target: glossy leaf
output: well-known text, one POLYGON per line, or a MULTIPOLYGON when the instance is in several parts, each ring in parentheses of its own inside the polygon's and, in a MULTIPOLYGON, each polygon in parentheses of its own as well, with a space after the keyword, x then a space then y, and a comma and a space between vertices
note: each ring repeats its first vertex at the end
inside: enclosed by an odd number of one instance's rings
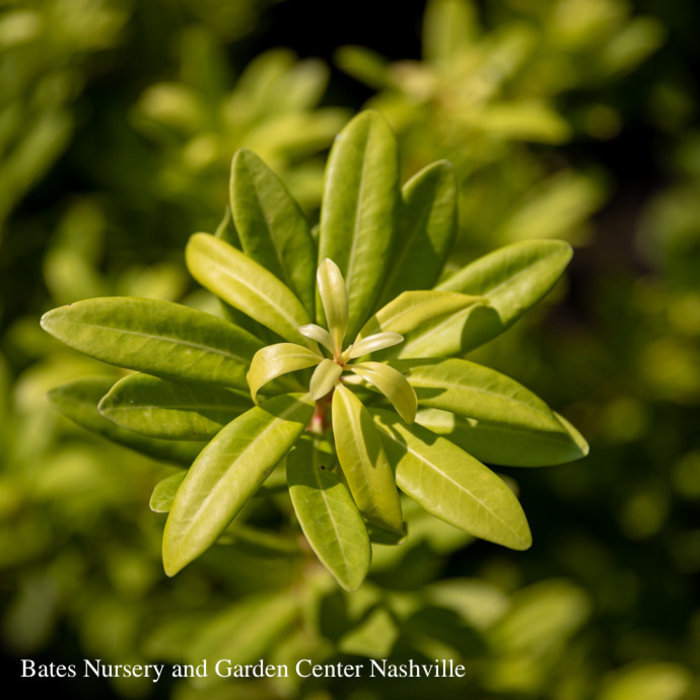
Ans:
POLYGON ((332 338, 327 330, 315 324, 307 324, 299 328, 300 332, 306 337, 322 345, 331 355, 335 354, 335 349, 332 338))
MULTIPOLYGON (((337 264, 346 282, 349 295, 349 318, 348 335, 353 338, 374 306, 389 262, 389 253, 399 205, 398 166, 395 138, 384 118, 377 113, 366 111, 354 118, 337 137, 329 156, 321 214, 319 244, 319 259, 330 258, 337 264)), ((323 325, 323 318, 317 305, 317 319, 323 325)))
POLYGON ((191 274, 205 287, 225 301, 289 341, 312 347, 312 343, 299 332, 298 327, 311 321, 301 303, 289 288, 273 274, 238 250, 209 234, 197 233, 190 238, 186 250, 186 262, 191 274))
POLYGON ((406 183, 402 190, 403 204, 401 208, 400 222, 394 242, 391 263, 379 297, 381 303, 386 303, 406 290, 429 289, 434 285, 440 275, 457 227, 457 186, 453 166, 448 161, 438 161, 424 168, 406 183))
POLYGON ((569 243, 556 240, 533 240, 516 243, 499 249, 467 266, 439 285, 435 289, 484 297, 488 305, 476 305, 435 322, 406 340, 399 353, 399 357, 439 357, 465 353, 494 338, 505 330, 548 293, 562 274, 572 255, 569 243))
POLYGON ((101 415, 97 407, 101 399, 111 388, 113 380, 109 378, 84 378, 50 390, 48 395, 51 402, 62 413, 80 426, 122 445, 159 460, 180 464, 189 465, 204 446, 203 442, 165 440, 150 438, 122 427, 101 415))
POLYGON ((371 411, 380 429, 387 456, 394 467, 399 488, 416 501, 427 511, 453 525, 481 538, 517 550, 527 549, 531 543, 531 536, 526 518, 516 497, 504 481, 472 456, 446 439, 437 435, 418 425, 406 426, 390 412, 378 409, 371 411))
POLYGON ((366 527, 354 502, 347 489, 337 476, 330 471, 327 456, 320 452, 308 441, 302 440, 288 457, 287 466, 287 476, 290 496, 299 523, 309 543, 319 559, 345 590, 354 591, 362 584, 370 565, 370 545, 366 527))
POLYGON ((342 367, 331 359, 326 358, 321 361, 315 369, 310 381, 309 393, 312 400, 317 400, 327 395, 334 387, 343 371, 342 367))
POLYGON ((355 343, 347 349, 345 355, 350 359, 357 358, 367 354, 391 347, 403 342, 403 336, 397 333, 391 332, 380 332, 363 338, 355 343))
POLYGON ((203 440, 211 438, 224 426, 238 415, 251 407, 250 397, 211 385, 176 382, 138 373, 126 376, 117 382, 102 399, 98 407, 101 414, 123 427, 152 437, 185 440, 203 440))
POLYGON ((560 432, 564 429, 549 407, 533 393, 514 380, 487 367, 463 359, 452 358, 443 360, 401 361, 393 363, 404 375, 416 392, 421 406, 443 409, 467 417, 537 430, 560 432))
POLYGON ((104 362, 168 378, 219 383, 229 386, 246 389, 245 372, 249 360, 261 346, 261 342, 245 331, 216 317, 182 305, 164 301, 126 297, 107 297, 84 300, 48 311, 41 319, 42 327, 67 345, 104 362))
POLYGON ((436 319, 484 302, 484 298, 450 292, 430 290, 416 290, 402 293, 375 313, 366 323, 358 334, 361 339, 382 331, 391 331, 404 335, 418 330, 427 325, 431 325, 436 319))
POLYGON ((535 429, 502 422, 483 421, 456 415, 452 412, 429 408, 417 411, 416 422, 437 434, 442 435, 474 456, 481 461, 491 464, 518 467, 529 467, 546 466, 565 463, 582 458, 588 453, 588 445, 578 431, 560 416, 553 414, 561 424, 560 431, 535 429))
POLYGON ((172 576, 211 546, 221 532, 254 494, 276 464, 286 453, 305 428, 313 412, 313 406, 295 396, 283 395, 270 399, 241 415, 219 432, 194 462, 178 491, 166 524, 163 543, 163 560, 166 573, 172 576))
POLYGON ((351 390, 340 384, 334 391, 332 403, 332 421, 336 452, 348 486, 359 509, 371 524, 403 535, 403 521, 399 497, 392 470, 385 453, 371 415, 351 390))
POLYGON ((174 498, 179 487, 186 475, 186 471, 183 471, 173 474, 157 483, 152 492, 149 502, 149 506, 152 511, 159 513, 166 513, 170 511, 174 498))
POLYGON ((337 265, 331 259, 325 258, 320 262, 317 273, 317 285, 328 329, 333 345, 333 353, 338 356, 342 349, 348 323, 348 294, 344 279, 337 265))
POLYGON ((394 368, 386 364, 375 362, 367 362, 351 365, 347 368, 374 386, 387 397, 404 421, 409 423, 414 421, 417 408, 417 398, 414 390, 403 375, 394 368))
POLYGON ((322 356, 318 353, 294 343, 280 343, 265 347, 257 352, 253 358, 247 376, 247 380, 251 395, 254 401, 260 389, 267 383, 284 374, 316 365, 322 360, 322 356))
POLYGON ((257 156, 247 149, 240 149, 234 156, 232 164, 230 194, 233 218, 244 252, 284 282, 297 296, 309 315, 313 318, 314 306, 314 270, 316 266, 316 252, 307 221, 299 206, 277 175, 257 156))

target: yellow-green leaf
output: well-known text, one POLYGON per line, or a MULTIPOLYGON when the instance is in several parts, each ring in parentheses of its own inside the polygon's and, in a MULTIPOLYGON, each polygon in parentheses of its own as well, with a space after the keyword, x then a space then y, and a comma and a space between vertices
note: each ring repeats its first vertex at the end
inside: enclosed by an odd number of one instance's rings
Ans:
POLYGON ((376 362, 366 362, 347 366, 349 369, 374 386, 387 397, 404 421, 410 424, 414 420, 417 408, 417 400, 415 391, 401 373, 391 366, 376 362))
POLYGON ((322 304, 328 328, 333 344, 333 351, 335 355, 339 355, 342 349, 348 323, 348 295, 344 279, 338 267, 333 260, 326 258, 320 262, 317 273, 317 281, 318 291, 322 304))
POLYGON ((316 365, 322 360, 322 356, 318 353, 294 343, 279 343, 262 348, 254 356, 246 377, 252 398, 255 402, 259 390, 267 383, 284 374, 316 365))
MULTIPOLYGON (((355 117, 336 138, 328 162, 321 213, 319 244, 319 259, 330 258, 337 264, 347 284, 349 299, 349 314, 348 335, 353 338, 373 308, 390 260, 389 251, 398 213, 399 201, 397 148, 395 138, 385 119, 376 112, 366 111, 355 117)), ((317 304, 317 320, 323 325, 323 319, 317 304)))
POLYGON ((317 400, 327 395, 334 387, 343 371, 342 367, 331 359, 326 358, 320 361, 313 374, 310 381, 309 393, 312 400, 317 400))
POLYGON ((319 559, 344 589, 353 591, 360 587, 367 573, 370 562, 370 543, 366 528, 358 509, 344 484, 330 469, 332 465, 332 456, 320 452, 310 441, 302 440, 287 458, 287 476, 290 496, 299 523, 311 547, 319 559))
POLYGON ((403 522, 399 497, 391 467, 387 459, 371 415, 352 391, 341 384, 334 391, 332 405, 332 424, 337 455, 347 483, 357 506, 370 523, 403 535, 403 522))
POLYGON ((406 426, 390 412, 376 409, 372 413, 381 432, 385 450, 396 471, 396 480, 399 488, 416 501, 427 511, 453 525, 481 538, 518 550, 527 549, 531 544, 531 536, 528 524, 518 500, 504 481, 472 456, 446 439, 438 436, 418 425, 406 426))
POLYGON ((205 287, 225 301, 289 341, 313 348, 313 342, 305 338, 298 330, 299 326, 309 323, 310 318, 299 300, 289 288, 273 274, 259 264, 225 242, 206 233, 197 233, 190 238, 186 250, 186 262, 191 274, 205 287))
POLYGON ((188 472, 175 497, 165 528, 163 542, 163 562, 166 573, 172 576, 210 547, 222 531, 256 492, 275 465, 286 453, 304 430, 313 413, 313 405, 294 395, 283 395, 268 400, 244 413, 219 432, 200 454, 188 472))

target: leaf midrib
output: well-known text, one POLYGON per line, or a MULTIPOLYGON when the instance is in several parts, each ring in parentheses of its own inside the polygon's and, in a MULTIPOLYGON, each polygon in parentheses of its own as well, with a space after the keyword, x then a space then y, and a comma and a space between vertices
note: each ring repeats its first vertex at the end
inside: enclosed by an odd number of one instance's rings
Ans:
POLYGON ((235 360, 243 364, 247 363, 249 359, 218 348, 175 337, 144 332, 104 325, 92 322, 78 321, 72 321, 68 319, 64 319, 65 324, 84 328, 87 327, 119 334, 145 338, 167 343, 177 346, 183 346, 204 351, 210 354, 215 354, 235 360))

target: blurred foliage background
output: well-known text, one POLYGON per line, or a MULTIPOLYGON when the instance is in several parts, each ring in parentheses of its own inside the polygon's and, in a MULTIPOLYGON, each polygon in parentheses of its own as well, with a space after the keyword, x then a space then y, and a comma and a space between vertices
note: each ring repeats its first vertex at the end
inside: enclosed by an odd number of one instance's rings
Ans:
POLYGON ((423 682, 299 680, 142 683, 132 680, 51 683, 53 697, 195 698, 421 698, 438 691, 442 697, 579 700, 688 700, 700 696, 700 431, 700 131, 698 96, 700 6, 692 0, 409 0, 390 18, 365 0, 346 5, 289 0, 1 0, 0 15, 0 625, 5 688, 18 679, 20 657, 68 663, 87 657, 118 663, 190 663, 212 658, 292 664, 304 656, 324 663, 368 657, 459 660, 470 668, 467 679, 423 682), (410 535, 405 545, 377 553, 369 582, 356 594, 342 593, 301 547, 284 497, 272 489, 253 504, 247 526, 173 580, 166 580, 158 558, 163 517, 147 509, 152 486, 173 468, 98 439, 57 414, 45 401, 48 388, 83 376, 114 377, 116 371, 58 346, 38 327, 38 316, 49 307, 96 295, 125 294, 174 300, 216 310, 185 273, 182 250, 190 232, 215 229, 225 210, 230 157, 240 145, 253 149, 282 176, 313 220, 319 206, 324 158, 334 135, 353 114, 368 105, 383 112, 398 134, 405 177, 439 157, 456 164, 461 194, 460 231, 451 259, 455 266, 505 243, 532 237, 564 237, 578 248, 569 272, 544 305, 473 357, 520 379, 575 423, 592 444, 584 462, 538 470, 510 470, 530 517, 535 545, 523 554, 475 541, 407 506, 410 535))

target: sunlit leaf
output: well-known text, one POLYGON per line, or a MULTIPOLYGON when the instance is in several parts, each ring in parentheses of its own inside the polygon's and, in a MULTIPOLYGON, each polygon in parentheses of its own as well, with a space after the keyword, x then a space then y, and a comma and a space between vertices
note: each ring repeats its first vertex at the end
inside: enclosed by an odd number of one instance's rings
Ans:
POLYGON ((319 559, 333 575, 342 587, 351 591, 358 589, 366 575, 370 561, 370 544, 365 525, 353 500, 344 484, 330 471, 332 456, 320 452, 308 441, 302 440, 288 457, 287 474, 290 495, 297 518, 309 543, 319 559))
POLYGON ((177 493, 165 527, 163 545, 163 561, 167 575, 173 575, 211 546, 221 532, 257 490, 273 468, 294 443, 308 423, 313 412, 313 406, 292 395, 283 395, 268 400, 244 413, 220 431, 195 460, 177 493))
POLYGON ((399 333, 403 335, 416 331, 426 325, 432 325, 436 319, 484 302, 484 298, 450 292, 430 290, 416 290, 403 292, 375 313, 365 324, 357 336, 363 338, 381 331, 399 333))
MULTIPOLYGON (((398 168, 395 139, 387 123, 377 112, 365 111, 353 119, 337 137, 329 157, 321 215, 319 243, 319 259, 330 258, 338 265, 347 285, 349 296, 349 316, 348 335, 353 338, 371 310, 383 281, 384 274, 389 264, 389 251, 399 205, 398 168)), ((317 319, 322 323, 324 319, 317 308, 317 319)))
POLYGON ((309 393, 312 400, 317 400, 325 396, 332 390, 343 371, 342 367, 331 359, 326 358, 321 361, 316 368, 311 378, 309 389, 309 393))
POLYGON ((374 386, 387 397, 404 421, 409 423, 414 420, 417 408, 417 398, 414 390, 403 375, 392 367, 386 364, 375 362, 367 362, 351 365, 347 368, 374 386))
POLYGON ((123 427, 152 437, 185 440, 202 440, 210 438, 238 415, 251 407, 249 396, 211 385, 176 382, 138 373, 130 375, 118 381, 102 399, 98 407, 101 414, 123 427))
POLYGON ((245 331, 216 317, 182 305, 164 301, 123 297, 107 297, 81 301, 49 311, 41 319, 42 327, 67 345, 105 362, 168 378, 221 383, 229 386, 246 389, 245 370, 250 359, 261 346, 261 342, 245 331))
POLYGON ((346 352, 348 359, 352 359, 396 345, 403 341, 403 336, 397 333, 391 332, 380 332, 366 337, 354 343, 346 352))
POLYGON ((97 407, 101 399, 112 388, 113 380, 109 378, 86 378, 52 389, 49 393, 49 400, 65 415, 80 426, 120 444, 157 459, 168 462, 189 465, 204 446, 203 442, 178 441, 150 438, 122 427, 101 415, 97 407))
POLYGON ((310 342, 298 330, 299 326, 309 323, 310 319, 301 303, 289 288, 274 275, 263 267, 223 241, 205 233, 197 233, 190 238, 186 250, 186 262, 191 274, 205 287, 228 303, 275 332, 286 340, 311 347, 310 342))
POLYGON ((258 391, 267 383, 284 374, 316 365, 322 360, 321 355, 307 348, 294 343, 280 343, 265 347, 257 352, 254 356, 247 374, 247 380, 252 398, 256 400, 258 391))
POLYGON ((429 408, 417 411, 416 422, 437 434, 442 435, 480 460, 490 464, 519 467, 545 466, 569 462, 582 458, 588 453, 588 445, 578 431, 560 416, 553 414, 561 424, 560 431, 536 429, 506 422, 484 421, 457 415, 452 412, 429 408))
POLYGON ((379 302, 384 304, 406 290, 427 289, 434 285, 441 272, 457 226, 457 186, 453 167, 448 161, 439 161, 424 168, 406 183, 402 190, 403 203, 390 266, 379 296, 379 302))
POLYGON ((558 280, 572 256, 572 250, 568 243, 556 240, 535 240, 516 243, 499 249, 467 266, 439 285, 436 289, 484 297, 489 306, 475 305, 438 320, 408 338, 397 354, 401 357, 440 357, 464 353, 479 346, 503 332, 544 296, 558 280))
POLYGON ((467 417, 537 430, 556 432, 565 432, 561 424, 547 405, 533 393, 511 378, 487 367, 469 361, 455 358, 440 360, 415 360, 399 361, 392 363, 406 378, 415 391, 421 406, 443 409, 467 417))
POLYGON ((342 349, 348 323, 348 294, 344 279, 338 267, 333 260, 326 258, 320 262, 317 273, 317 286, 330 336, 333 342, 333 354, 339 354, 342 349))
POLYGON ((392 470, 385 453, 371 415, 352 391, 341 384, 334 391, 332 403, 332 413, 333 431, 337 455, 346 480, 357 506, 370 523, 398 533, 403 533, 403 521, 399 497, 392 470))
POLYGON ((314 306, 314 269, 316 265, 316 251, 305 216, 280 179, 257 156, 247 149, 240 149, 233 157, 230 193, 233 218, 244 252, 251 258, 281 279, 297 296, 309 315, 313 318, 314 306))
POLYGON ((398 487, 430 513, 478 537, 518 550, 527 549, 532 542, 527 521, 518 500, 504 481, 473 457, 449 441, 417 425, 406 426, 390 412, 374 408, 372 413, 380 429, 387 456, 395 468, 398 487))

